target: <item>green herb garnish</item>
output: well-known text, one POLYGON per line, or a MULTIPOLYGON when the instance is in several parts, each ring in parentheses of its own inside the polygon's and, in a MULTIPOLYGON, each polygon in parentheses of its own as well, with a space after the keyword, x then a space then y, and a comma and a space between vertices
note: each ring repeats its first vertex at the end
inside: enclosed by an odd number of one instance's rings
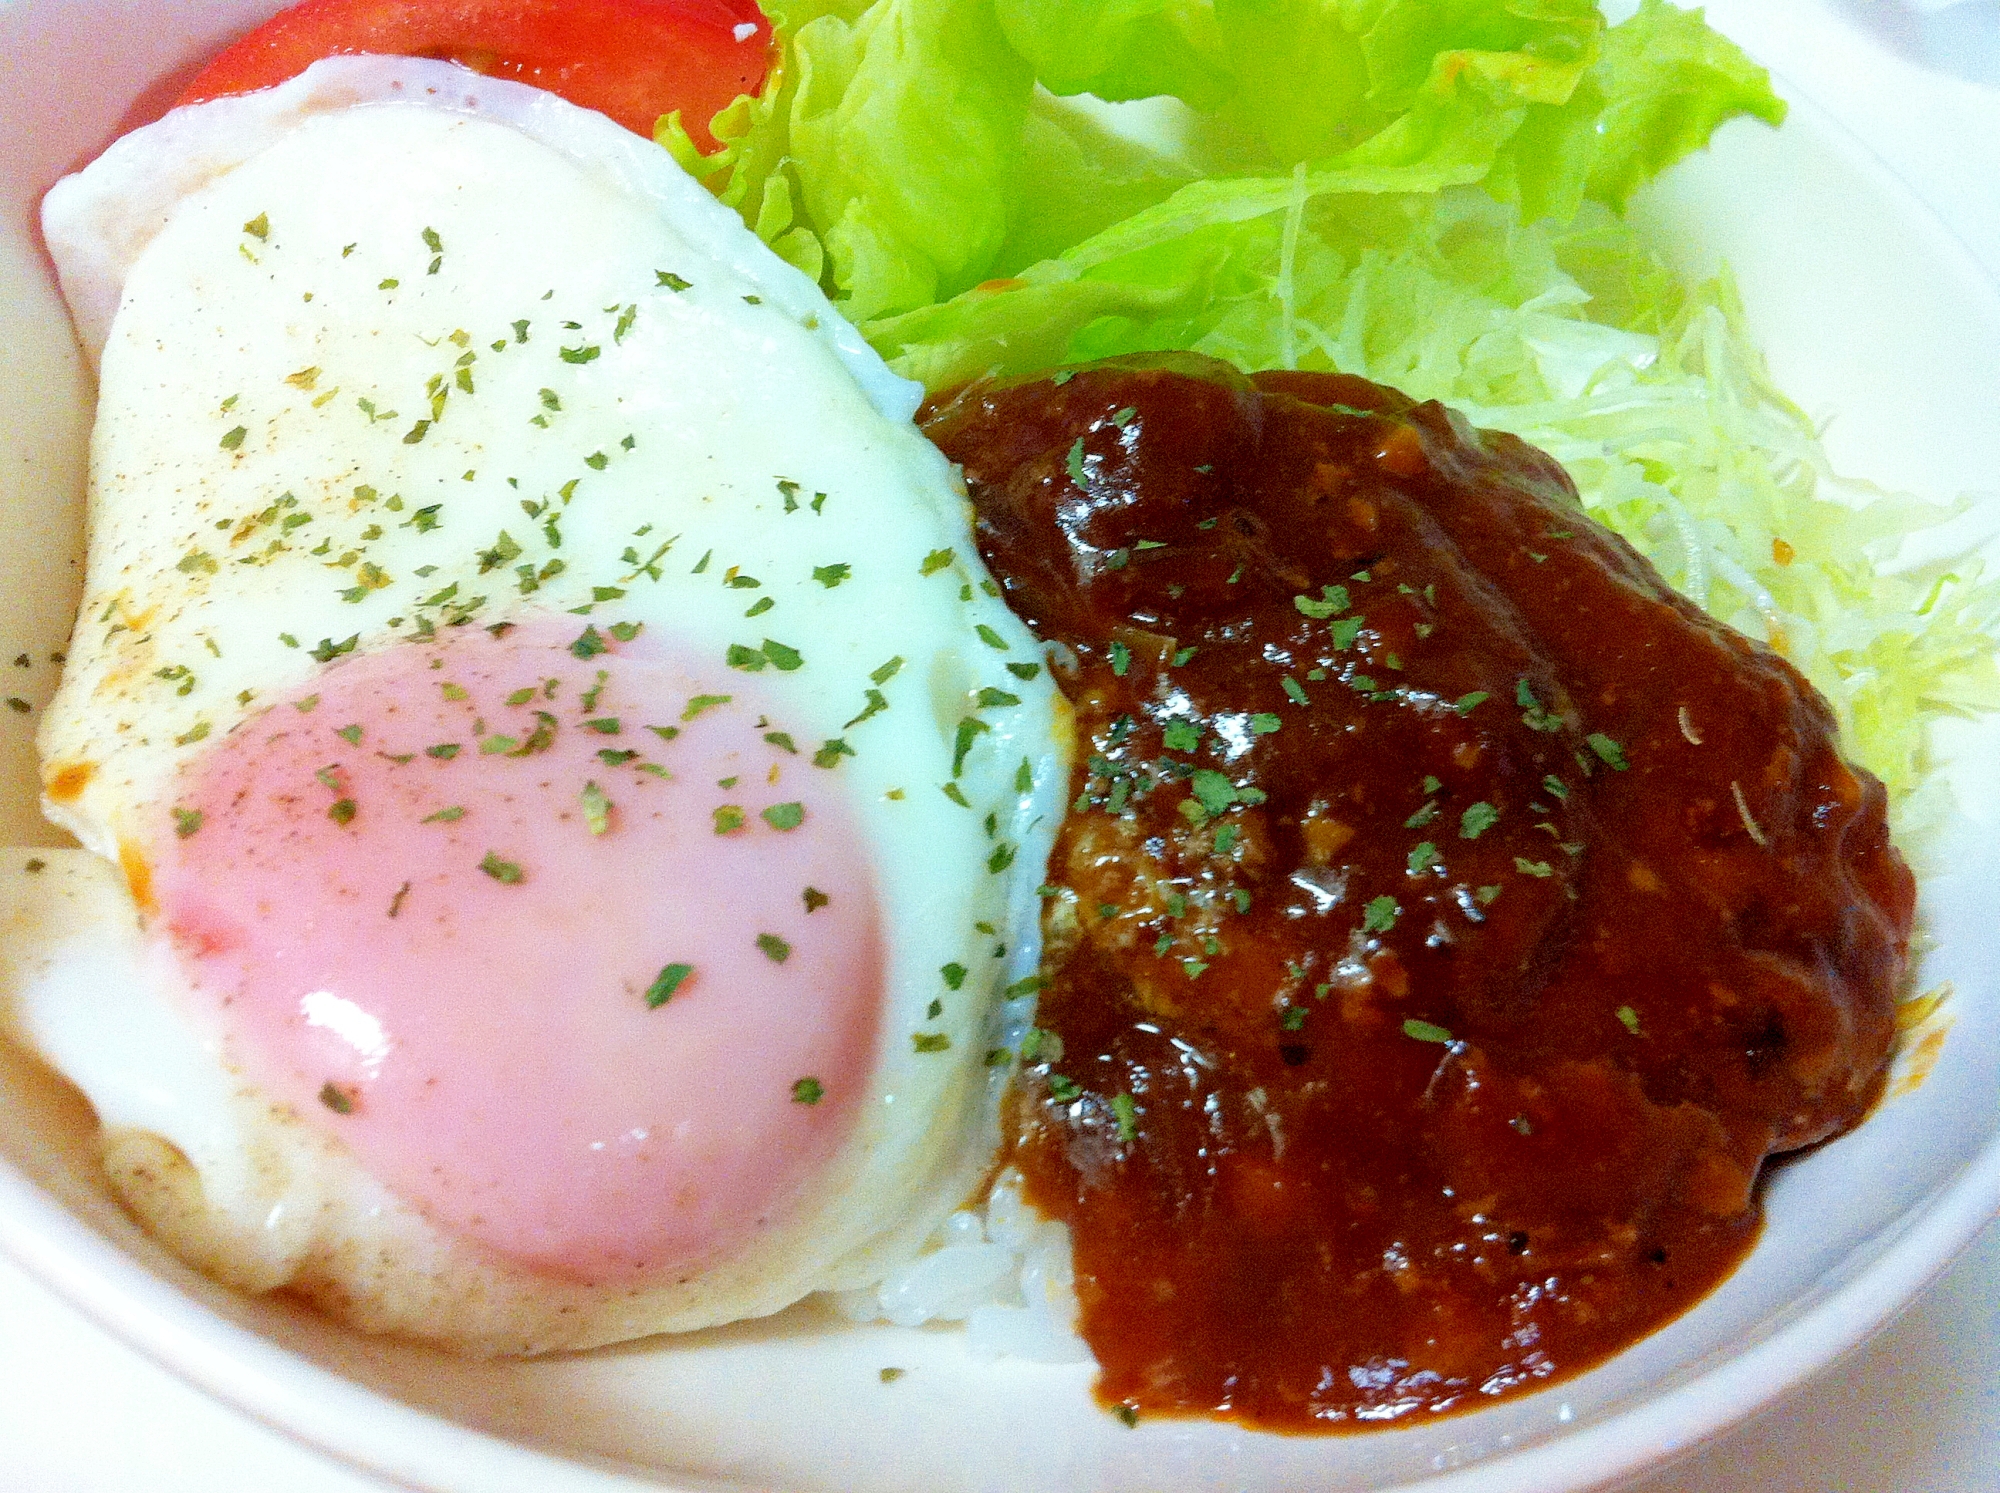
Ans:
POLYGON ((606 833, 609 827, 609 820, 612 804, 595 781, 588 781, 580 795, 580 802, 589 832, 594 836, 606 833))
POLYGON ((694 966, 686 963, 669 963, 662 968, 645 993, 645 1003, 649 1009, 655 1009, 667 1003, 694 973, 694 966))

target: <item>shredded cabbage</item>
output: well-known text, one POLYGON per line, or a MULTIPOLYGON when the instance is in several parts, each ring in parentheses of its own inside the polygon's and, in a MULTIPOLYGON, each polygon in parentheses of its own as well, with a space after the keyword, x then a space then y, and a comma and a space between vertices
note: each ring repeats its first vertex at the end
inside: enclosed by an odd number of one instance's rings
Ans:
POLYGON ((1144 350, 1196 350, 1247 368, 1339 369, 1454 405, 1477 424, 1514 431, 1566 464, 1589 512, 1640 547, 1681 592, 1797 664, 1834 705, 1851 754, 1888 783, 1905 832, 1935 815, 1920 793, 1930 720, 2000 707, 2000 589, 1969 556, 1903 563, 1905 543, 1962 512, 1837 479, 1807 418, 1770 383, 1726 278, 1690 286, 1667 268, 1620 216, 1629 195, 1736 115, 1783 118, 1764 72, 1693 13, 1653 0, 1610 27, 1591 0, 1055 0, 765 0, 782 50, 761 97, 740 99, 710 124, 723 148, 704 159, 672 117, 659 137, 777 251, 820 281, 894 368, 937 391, 977 378, 1144 350), (1079 93, 1107 101, 1164 99, 1165 144, 1142 147, 1079 93))

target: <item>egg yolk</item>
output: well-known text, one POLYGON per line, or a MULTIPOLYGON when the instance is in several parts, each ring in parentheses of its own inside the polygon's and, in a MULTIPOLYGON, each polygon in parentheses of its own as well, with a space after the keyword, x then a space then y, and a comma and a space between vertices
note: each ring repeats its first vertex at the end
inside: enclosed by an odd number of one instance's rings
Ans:
POLYGON ((344 1141, 367 1171, 446 1230, 548 1275, 589 1283, 636 1281, 700 1267, 780 1220, 813 1185, 857 1121, 874 1062, 886 958, 873 874, 838 772, 815 767, 761 681, 647 637, 562 619, 491 632, 477 627, 334 662, 309 688, 269 706, 185 767, 155 873, 160 916, 233 1061, 279 1100, 344 1141))

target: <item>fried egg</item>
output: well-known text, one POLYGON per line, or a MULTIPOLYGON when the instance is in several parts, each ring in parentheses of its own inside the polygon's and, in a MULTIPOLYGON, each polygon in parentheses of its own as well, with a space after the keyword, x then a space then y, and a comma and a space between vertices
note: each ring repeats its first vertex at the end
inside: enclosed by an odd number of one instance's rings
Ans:
POLYGON ((994 1012, 1033 983, 1036 893, 1066 778, 1067 718, 1039 654, 980 566, 956 474, 910 424, 917 390, 891 375, 819 294, 650 144, 544 93, 429 62, 347 57, 268 93, 187 108, 127 138, 47 198, 45 233, 99 376, 86 585, 64 680, 40 731, 45 810, 90 850, 11 870, 15 1024, 98 1105, 113 1187, 165 1242, 212 1275, 251 1289, 291 1288, 355 1323, 483 1352, 540 1352, 734 1320, 882 1278, 976 1187, 990 1160, 1007 1057, 994 1012))

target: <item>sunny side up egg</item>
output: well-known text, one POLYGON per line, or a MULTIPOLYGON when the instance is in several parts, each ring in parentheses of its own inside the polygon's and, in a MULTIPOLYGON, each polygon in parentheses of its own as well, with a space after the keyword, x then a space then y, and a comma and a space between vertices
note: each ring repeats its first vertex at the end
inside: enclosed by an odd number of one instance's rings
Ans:
POLYGON ((86 344, 102 353, 85 592, 62 686, 41 728, 46 809, 90 849, 12 876, 17 1024, 98 1106, 113 1184, 143 1222, 211 1275, 260 1290, 287 1285, 356 1323, 482 1351, 531 1352, 727 1322, 882 1278, 976 1187, 990 1159, 1003 1062, 995 1010, 1035 957, 1036 891, 1066 777, 1067 717, 1031 638, 999 602, 972 546, 962 486, 909 422, 916 402, 819 295, 648 143, 546 94, 422 61, 348 58, 265 94, 188 108, 127 138, 48 197, 45 230, 86 344))

